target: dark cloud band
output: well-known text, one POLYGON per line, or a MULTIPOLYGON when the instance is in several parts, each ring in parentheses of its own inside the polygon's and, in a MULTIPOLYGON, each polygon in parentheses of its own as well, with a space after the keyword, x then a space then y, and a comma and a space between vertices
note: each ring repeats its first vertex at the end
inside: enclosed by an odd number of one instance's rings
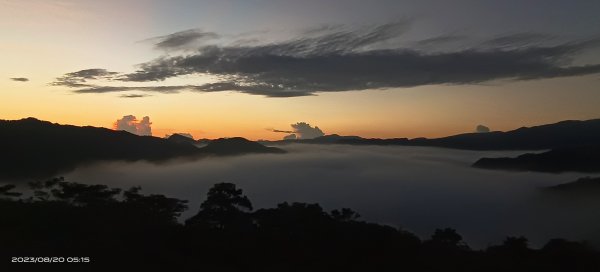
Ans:
POLYGON ((109 80, 113 78, 120 73, 108 71, 105 69, 95 68, 93 69, 87 69, 74 72, 68 73, 58 78, 53 82, 49 85, 58 86, 64 86, 74 88, 89 87, 94 86, 87 83, 90 80, 97 80, 102 79, 109 80))
POLYGON ((13 81, 22 82, 26 82, 30 80, 28 78, 20 77, 16 77, 14 78, 9 78, 13 81))
POLYGON ((202 31, 198 29, 191 29, 182 31, 163 36, 156 37, 148 39, 147 41, 153 41, 155 49, 170 50, 183 49, 188 48, 192 46, 197 45, 198 42, 216 39, 220 37, 217 33, 212 32, 208 32, 202 31))
MULTIPOLYGON (((56 80, 55 84, 81 88, 76 93, 100 93, 132 90, 167 93, 174 93, 184 90, 204 92, 234 91, 271 97, 287 97, 311 95, 322 92, 411 87, 436 84, 473 84, 502 79, 509 80, 523 80, 585 75, 600 73, 600 64, 577 66, 572 65, 574 56, 588 49, 597 49, 599 41, 595 40, 553 44, 544 43, 548 36, 528 33, 496 37, 480 44, 451 52, 429 52, 418 47, 404 48, 397 46, 398 38, 406 29, 408 22, 398 22, 357 30, 349 30, 338 27, 330 27, 308 32, 302 37, 276 43, 255 45, 201 46, 193 54, 159 58, 140 65, 138 70, 132 73, 116 75, 101 69, 91 69, 68 74, 56 80), (114 87, 87 85, 79 86, 89 79, 96 79, 102 77, 125 82, 152 82, 185 75, 217 75, 221 81, 202 85, 139 87, 114 87)), ((463 40, 465 37, 442 37, 426 40, 427 45, 463 40)), ((174 33, 176 38, 183 33, 174 33)))
POLYGON ((118 97, 125 98, 141 98, 150 96, 151 95, 141 94, 123 94, 125 95, 121 95, 118 97))

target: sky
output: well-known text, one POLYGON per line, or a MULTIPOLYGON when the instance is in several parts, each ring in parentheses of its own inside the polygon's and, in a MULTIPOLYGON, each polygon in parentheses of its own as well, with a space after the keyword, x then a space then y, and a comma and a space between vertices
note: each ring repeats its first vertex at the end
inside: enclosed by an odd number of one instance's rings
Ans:
POLYGON ((280 139, 286 135, 272 130, 293 130, 292 124, 303 122, 319 127, 325 134, 357 135, 365 137, 435 137, 474 131, 479 124, 494 130, 507 130, 570 119, 600 118, 600 22, 598 1, 509 0, 403 1, 306 0, 175 1, 0 0, 0 119, 18 119, 30 116, 58 123, 113 128, 117 122, 134 116, 151 126, 152 135, 161 137, 173 133, 189 133, 196 138, 211 138, 241 136, 251 139, 280 139))

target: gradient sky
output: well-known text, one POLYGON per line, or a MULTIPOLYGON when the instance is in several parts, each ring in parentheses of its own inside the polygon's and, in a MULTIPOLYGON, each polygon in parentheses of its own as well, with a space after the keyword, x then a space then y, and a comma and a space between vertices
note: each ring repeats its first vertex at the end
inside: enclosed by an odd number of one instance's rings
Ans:
POLYGON ((124 115, 150 116, 154 136, 186 131, 198 138, 241 136, 253 139, 278 139, 285 135, 269 132, 269 128, 289 130, 292 123, 305 122, 318 126, 327 134, 358 135, 366 137, 433 137, 472 131, 480 123, 496 131, 569 119, 600 118, 600 53, 600 1, 507 0, 503 1, 468 0, 459 1, 362 1, 346 0, 268 1, 264 0, 214 1, 141 1, 0 0, 0 119, 18 119, 30 116, 59 123, 108 127, 124 115), (183 67, 173 59, 189 57, 217 56, 209 66, 197 62, 183 67), (353 38, 374 35, 374 40, 353 47, 345 40, 336 43, 333 39, 341 33, 353 38), (95 78, 74 78, 72 73, 88 69, 104 69, 115 74, 94 74, 95 78), (181 88, 171 92, 156 92, 156 86, 198 86, 191 90, 181 88), (213 92, 205 91, 209 83, 226 83, 234 87, 213 92), (320 71, 332 58, 352 65, 320 71), (368 31, 390 25, 382 35, 368 31), (154 77, 156 71, 171 73, 165 78, 154 77), (301 52, 299 46, 324 45, 301 52), (300 66, 293 61, 311 59, 300 66), (368 69, 364 77, 354 72, 368 69), (87 85, 73 87, 74 82, 87 85))

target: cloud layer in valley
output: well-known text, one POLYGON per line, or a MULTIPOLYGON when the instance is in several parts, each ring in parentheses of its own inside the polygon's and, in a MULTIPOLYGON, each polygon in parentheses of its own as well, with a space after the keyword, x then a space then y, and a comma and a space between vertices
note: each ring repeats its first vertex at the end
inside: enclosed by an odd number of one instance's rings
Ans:
POLYGON ((122 188, 141 185, 146 193, 158 193, 191 201, 189 211, 184 215, 184 219, 196 213, 210 186, 219 182, 233 182, 244 190, 256 208, 273 207, 282 201, 320 203, 327 210, 346 207, 356 210, 365 220, 398 226, 428 238, 435 228, 452 227, 462 234, 470 245, 477 248, 493 243, 500 243, 508 235, 516 236, 525 235, 535 247, 543 244, 550 238, 560 237, 575 240, 600 240, 597 230, 600 226, 597 214, 600 202, 577 201, 546 199, 540 198, 540 188, 575 180, 580 176, 576 173, 550 174, 526 172, 483 171, 469 166, 480 157, 515 156, 522 153, 517 151, 487 151, 481 152, 420 147, 365 146, 302 144, 280 146, 290 152, 283 154, 266 154, 204 159, 192 162, 176 162, 160 165, 141 163, 126 164, 114 163, 81 168, 66 176, 68 181, 106 184, 122 188))
POLYGON ((400 21, 371 27, 351 28, 343 26, 328 26, 301 32, 297 37, 270 42, 248 42, 244 40, 206 44, 205 41, 219 39, 220 34, 196 30, 188 30, 150 39, 157 49, 171 50, 187 48, 186 54, 166 55, 138 65, 137 70, 131 73, 117 73, 99 69, 91 69, 70 73, 58 78, 52 85, 71 87, 77 93, 98 93, 131 91, 173 93, 185 90, 200 92, 234 91, 271 97, 288 97, 312 95, 324 92, 411 87, 436 84, 474 84, 497 80, 526 80, 585 75, 600 73, 600 64, 576 64, 577 56, 590 50, 597 50, 600 44, 598 39, 563 41, 554 37, 537 33, 516 33, 477 41, 466 36, 448 35, 417 41, 408 46, 402 44, 399 39, 410 27, 410 21, 400 21), (203 84, 139 86, 108 86, 89 82, 103 80, 131 84, 147 82, 158 82, 168 79, 191 75, 196 76, 209 75, 219 79, 215 82, 203 84), (447 46, 457 43, 461 46, 447 46))

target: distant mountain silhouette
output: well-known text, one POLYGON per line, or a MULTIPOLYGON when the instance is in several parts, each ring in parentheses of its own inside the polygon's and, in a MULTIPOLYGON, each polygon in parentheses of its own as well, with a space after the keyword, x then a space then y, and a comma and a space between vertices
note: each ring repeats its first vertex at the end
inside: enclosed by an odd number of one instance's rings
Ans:
POLYGON ((570 171, 581 172, 600 172, 600 145, 581 145, 583 146, 565 147, 558 148, 542 153, 527 153, 514 158, 482 158, 473 164, 474 167, 489 169, 518 170, 519 171, 533 171, 557 173, 570 171))
POLYGON ((295 143, 316 144, 380 145, 421 146, 425 146, 472 150, 553 150, 538 154, 525 154, 515 158, 483 158, 474 163, 474 167, 490 169, 519 170, 550 172, 558 173, 567 171, 590 172, 600 172, 600 118, 584 121, 577 121, 571 120, 550 124, 531 127, 523 127, 515 130, 504 132, 497 131, 486 133, 469 133, 433 139, 421 138, 408 139, 404 138, 381 139, 375 138, 368 139, 355 136, 328 135, 312 139, 286 140, 266 143, 283 144, 295 143))
POLYGON ((167 139, 170 141, 178 143, 185 143, 192 144, 196 144, 196 140, 195 140, 192 138, 184 136, 180 134, 175 133, 175 134, 170 135, 167 139))
POLYGON ((322 144, 346 144, 346 141, 350 141, 350 144, 366 144, 370 139, 363 138, 359 136, 341 136, 337 134, 332 134, 328 135, 322 136, 316 138, 308 139, 288 139, 271 141, 269 140, 259 140, 258 143, 269 144, 273 144, 280 145, 296 143, 322 144))
POLYGON ((239 137, 235 137, 233 138, 222 138, 210 141, 207 146, 200 148, 201 152, 210 154, 219 155, 234 155, 252 153, 285 153, 285 151, 281 149, 273 147, 267 147, 259 143, 247 140, 247 139, 239 137))
POLYGON ((433 139, 421 138, 410 139, 404 138, 381 139, 375 138, 368 139, 355 136, 350 136, 328 135, 312 139, 288 140, 269 142, 282 144, 287 143, 349 144, 356 145, 393 145, 416 146, 429 146, 473 150, 539 150, 582 145, 600 145, 600 119, 592 119, 594 120, 578 121, 570 120, 556 123, 531 127, 523 127, 515 130, 504 132, 497 131, 486 133, 469 133, 433 139))
POLYGON ((313 139, 306 139, 301 141, 305 142, 309 142, 308 143, 312 142, 317 143, 343 143, 346 141, 360 141, 367 140, 367 139, 357 136, 341 136, 337 134, 330 134, 332 135, 327 135, 318 137, 313 139))
POLYGON ((434 139, 414 139, 410 141, 410 145, 421 145, 463 149, 478 150, 539 150, 566 147, 585 145, 593 145, 600 144, 600 119, 592 119, 594 120, 578 121, 570 120, 556 123, 531 127, 524 127, 514 130, 505 132, 473 133, 462 134, 458 135, 434 139))
POLYGON ((546 192, 573 195, 592 195, 596 197, 600 196, 600 177, 594 177, 596 178, 588 177, 583 177, 571 182, 548 187, 544 188, 546 192))
POLYGON ((0 120, 0 150, 2 150, 3 159, 0 165, 0 178, 43 178, 70 171, 83 164, 99 161, 109 161, 114 160, 133 161, 144 160, 154 162, 159 162, 175 158, 195 158, 210 155, 231 155, 251 153, 280 153, 284 151, 276 148, 268 148, 257 143, 240 138, 233 140, 218 140, 213 144, 199 149, 189 142, 169 140, 150 136, 139 136, 127 132, 87 126, 83 127, 56 124, 32 118, 27 118, 20 120, 0 120))

